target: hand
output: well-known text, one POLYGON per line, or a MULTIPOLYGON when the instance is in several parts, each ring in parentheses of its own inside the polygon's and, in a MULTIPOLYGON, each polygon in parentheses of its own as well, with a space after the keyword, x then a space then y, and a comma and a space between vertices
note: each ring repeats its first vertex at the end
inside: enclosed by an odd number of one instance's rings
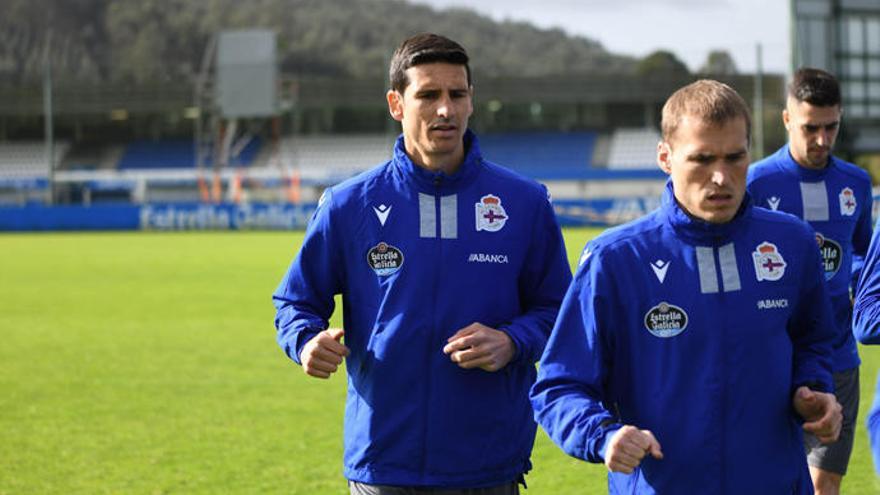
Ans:
POLYGON ((833 394, 814 391, 805 386, 800 386, 793 397, 793 405, 797 413, 806 421, 803 425, 804 430, 815 435, 823 444, 831 443, 837 441, 842 425, 842 408, 833 394))
POLYGON ((649 430, 641 430, 633 426, 626 425, 615 432, 608 443, 605 454, 605 463, 609 471, 631 474, 645 456, 649 454, 656 459, 664 459, 660 444, 649 430))
POLYGON ((501 369, 513 358, 516 349, 512 340, 506 333, 475 322, 468 326, 459 330, 449 338, 442 351, 448 355, 452 361, 462 368, 468 369, 477 368, 492 372, 501 369))
POLYGON ((345 333, 342 329, 335 328, 322 331, 309 340, 302 349, 300 357, 304 371, 311 376, 326 379, 338 369, 344 358, 350 354, 350 350, 340 342, 345 333))

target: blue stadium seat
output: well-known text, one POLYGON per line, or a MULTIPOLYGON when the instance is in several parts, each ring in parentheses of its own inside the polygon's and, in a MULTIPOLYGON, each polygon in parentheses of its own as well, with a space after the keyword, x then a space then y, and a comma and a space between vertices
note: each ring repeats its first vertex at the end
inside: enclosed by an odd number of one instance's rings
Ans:
POLYGON ((554 179, 559 180, 583 178, 591 167, 596 134, 592 132, 517 132, 479 135, 483 154, 488 160, 496 162, 523 174, 538 179, 554 179))
MULTIPOLYGON (((119 170, 142 169, 157 169, 194 168, 196 164, 193 142, 188 140, 167 140, 165 141, 138 141, 130 143, 126 148, 125 152, 119 162, 119 170)), ((255 138, 248 143, 238 157, 233 158, 231 166, 249 166, 255 159, 259 151, 261 143, 260 139, 255 138)), ((213 161, 209 158, 206 165, 211 165, 213 161)))

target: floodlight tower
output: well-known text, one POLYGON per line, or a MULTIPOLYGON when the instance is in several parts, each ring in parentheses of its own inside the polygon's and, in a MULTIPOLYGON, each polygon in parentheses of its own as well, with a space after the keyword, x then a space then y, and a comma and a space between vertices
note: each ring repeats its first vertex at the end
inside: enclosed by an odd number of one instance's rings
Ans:
MULTIPOLYGON (((222 198, 222 173, 255 137, 267 119, 272 121, 274 144, 277 150, 277 123, 279 116, 278 91, 278 73, 276 51, 276 35, 273 31, 252 29, 223 31, 211 39, 206 48, 195 86, 195 106, 198 111, 194 142, 199 185, 202 201, 220 202, 222 198), (209 189, 206 177, 209 164, 212 170, 212 183, 209 189)), ((237 202, 240 189, 241 172, 240 168, 230 179, 232 200, 237 202)))

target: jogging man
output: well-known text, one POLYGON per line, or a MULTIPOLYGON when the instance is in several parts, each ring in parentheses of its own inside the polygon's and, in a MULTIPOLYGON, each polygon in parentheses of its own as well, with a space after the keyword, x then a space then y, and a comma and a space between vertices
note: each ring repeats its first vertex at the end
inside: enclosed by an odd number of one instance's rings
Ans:
POLYGON ((840 408, 832 393, 830 354, 834 333, 814 237, 808 225, 788 215, 753 207, 744 189, 748 163, 750 120, 747 105, 735 91, 720 82, 703 80, 680 89, 669 98, 662 111, 662 137, 657 154, 659 166, 671 176, 660 208, 642 219, 608 231, 587 244, 543 356, 531 397, 538 421, 568 454, 592 462, 604 462, 609 470, 609 492, 615 494, 812 493, 812 488, 803 450, 803 428, 827 442, 836 439, 840 426, 840 408))
POLYGON ((833 75, 819 69, 803 68, 796 72, 788 88, 788 97, 782 117, 790 142, 772 155, 752 165, 749 171, 747 187, 756 205, 793 214, 806 221, 813 227, 822 257, 824 273, 834 314, 833 326, 836 336, 833 347, 832 364, 836 398, 843 408, 843 427, 838 441, 827 445, 821 444, 815 436, 807 433, 805 442, 810 470, 816 493, 820 495, 839 494, 842 478, 846 472, 853 446, 859 401, 859 357, 851 329, 852 306, 850 288, 856 271, 868 249, 872 230, 871 216, 872 206, 871 179, 865 170, 831 155, 841 122, 841 94, 839 84, 833 75))
POLYGON ((560 231, 545 188, 482 158, 477 138, 467 127, 472 110, 473 88, 466 50, 457 43, 439 35, 423 34, 406 39, 394 53, 390 66, 391 89, 387 94, 389 113, 403 126, 390 161, 326 191, 309 226, 302 247, 274 295, 279 345, 310 375, 326 379, 345 360, 349 379, 345 420, 344 471, 352 494, 468 493, 485 495, 518 493, 518 482, 528 470, 536 429, 528 397, 535 370, 571 276, 560 231), (342 294, 344 330, 327 328, 337 294, 342 294))

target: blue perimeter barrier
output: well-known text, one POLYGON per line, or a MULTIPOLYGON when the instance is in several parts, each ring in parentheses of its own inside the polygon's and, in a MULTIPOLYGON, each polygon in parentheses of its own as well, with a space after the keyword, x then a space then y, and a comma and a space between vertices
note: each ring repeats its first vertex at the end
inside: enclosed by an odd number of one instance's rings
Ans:
MULTIPOLYGON (((0 207, 0 231, 75 231, 108 230, 181 231, 192 230, 281 230, 304 229, 316 208, 316 204, 291 205, 287 204, 209 205, 193 203, 169 203, 167 204, 79 206, 44 206, 0 207)), ((554 200, 554 207, 560 225, 565 227, 584 226, 608 226, 629 222, 659 207, 660 198, 616 198, 584 200, 554 200)), ((880 211, 880 196, 874 198, 874 219, 880 211)))
POLYGON ((113 230, 177 231, 190 230, 284 230, 305 228, 315 209, 317 204, 297 205, 263 204, 235 205, 231 204, 209 205, 187 203, 172 204, 79 206, 55 206, 0 207, 0 231, 68 231, 113 230))

